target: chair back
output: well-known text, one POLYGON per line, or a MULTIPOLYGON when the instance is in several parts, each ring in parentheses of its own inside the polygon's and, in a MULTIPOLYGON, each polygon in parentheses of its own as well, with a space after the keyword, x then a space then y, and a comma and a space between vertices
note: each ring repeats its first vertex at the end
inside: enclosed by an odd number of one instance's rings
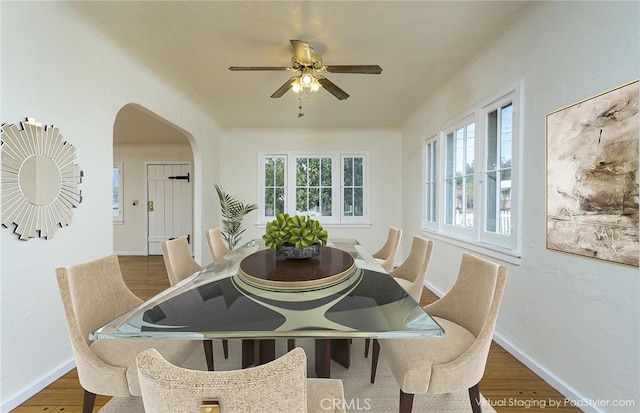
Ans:
POLYGON ((402 236, 402 230, 390 226, 387 239, 384 245, 376 252, 372 255, 388 273, 393 269, 393 267, 402 236))
POLYGON ((56 268, 56 274, 66 316, 70 331, 79 333, 83 342, 89 343, 88 334, 103 325, 142 302, 142 301, 129 290, 122 277, 117 256, 113 255, 84 263, 71 266, 56 268))
POLYGON ((138 374, 145 411, 157 413, 198 412, 203 399, 214 399, 218 401, 222 412, 246 411, 265 412, 307 412, 307 403, 306 354, 302 348, 297 348, 273 361, 256 367, 239 370, 215 371, 190 370, 176 366, 168 362, 154 349, 145 350, 137 356, 138 374))
POLYGON ((188 246, 188 242, 186 237, 181 237, 166 241, 161 243, 162 251, 165 264, 171 286, 175 284, 198 271, 202 270, 202 268, 193 258, 188 246))
POLYGON ((419 302, 421 297, 425 279, 433 247, 433 242, 417 235, 413 237, 411 248, 409 254, 400 266, 388 273, 393 277, 399 279, 405 280, 408 282, 401 282, 402 286, 415 301, 419 302))
POLYGON ((213 260, 215 262, 223 257, 228 254, 230 250, 225 243, 221 230, 218 226, 216 228, 206 231, 206 236, 209 247, 210 252, 213 260))
POLYGON ((490 320, 489 316, 492 310, 496 311, 496 316, 506 280, 507 271, 506 267, 497 264, 466 253, 463 255, 457 279, 450 291, 437 301, 425 307, 426 311, 431 315, 443 318, 454 322, 460 325, 477 337, 490 320))

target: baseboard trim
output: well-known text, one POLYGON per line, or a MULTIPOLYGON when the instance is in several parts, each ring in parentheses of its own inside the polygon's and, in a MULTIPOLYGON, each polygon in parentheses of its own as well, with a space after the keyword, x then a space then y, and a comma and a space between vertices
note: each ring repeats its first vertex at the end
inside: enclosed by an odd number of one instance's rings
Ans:
MULTIPOLYGON (((494 334, 494 341, 507 351, 510 354, 532 371, 539 376, 552 387, 558 391, 569 400, 580 402, 587 399, 580 395, 577 391, 558 378, 552 373, 540 365, 527 355, 523 353, 500 333, 496 331, 494 334)), ((605 412, 588 404, 579 403, 579 409, 584 412, 593 413, 605 412)))
POLYGON ((17 393, 2 402, 0 409, 1 413, 8 413, 41 391, 46 387, 57 380, 76 366, 74 358, 72 358, 65 362, 55 369, 51 371, 17 393))
POLYGON ((123 256, 146 256, 148 255, 147 251, 114 251, 115 256, 116 255, 123 256))
MULTIPOLYGON (((585 397, 581 395, 571 387, 552 373, 540 365, 533 359, 523 352, 516 346, 502 335, 499 331, 494 331, 494 341, 498 344, 519 361, 540 377, 552 387, 558 391, 569 400, 580 401, 585 400, 585 397)), ((580 405, 580 409, 584 412, 589 413, 602 413, 603 411, 588 404, 584 406, 580 405)), ((443 292, 427 281, 425 281, 425 287, 439 297, 444 296, 443 292)))

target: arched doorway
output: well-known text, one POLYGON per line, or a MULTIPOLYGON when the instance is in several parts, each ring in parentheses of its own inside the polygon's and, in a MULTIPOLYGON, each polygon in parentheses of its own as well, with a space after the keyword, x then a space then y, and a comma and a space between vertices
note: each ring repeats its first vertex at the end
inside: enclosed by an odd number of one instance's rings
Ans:
POLYGON ((160 241, 182 235, 193 237, 193 150, 190 140, 191 136, 184 130, 137 104, 127 104, 120 109, 114 123, 113 146, 114 174, 114 252, 119 255, 152 255, 161 254, 160 241), (116 182, 116 172, 120 179, 116 182))

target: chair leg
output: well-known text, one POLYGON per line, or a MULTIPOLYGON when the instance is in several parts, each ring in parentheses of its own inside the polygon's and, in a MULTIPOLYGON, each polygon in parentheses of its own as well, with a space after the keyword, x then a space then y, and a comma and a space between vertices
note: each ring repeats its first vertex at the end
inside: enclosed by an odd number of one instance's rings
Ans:
POLYGON ((229 352, 228 347, 228 341, 227 339, 223 339, 222 341, 224 357, 226 359, 228 359, 229 352))
POLYGON ((369 338, 365 339, 365 348, 364 357, 367 358, 369 353, 370 343, 371 339, 367 339, 369 338))
POLYGON ((287 350, 288 352, 293 350, 295 347, 295 339, 288 339, 287 342, 287 350))
POLYGON ((377 339, 373 339, 372 361, 371 366, 371 372, 370 383, 374 384, 376 374, 380 348, 379 341, 378 343, 377 339))
POLYGON ((472 411, 474 413, 481 413, 481 404, 479 388, 479 383, 477 383, 477 384, 468 389, 472 411))
POLYGON ((96 398, 96 394, 85 390, 84 393, 83 408, 82 413, 92 413, 96 398))
POLYGON ((205 357, 208 371, 214 371, 214 361, 213 348, 213 344, 212 340, 203 340, 203 345, 205 353, 205 357))
POLYGON ((405 393, 401 390, 400 389, 399 411, 399 413, 411 413, 414 396, 414 394, 405 393))

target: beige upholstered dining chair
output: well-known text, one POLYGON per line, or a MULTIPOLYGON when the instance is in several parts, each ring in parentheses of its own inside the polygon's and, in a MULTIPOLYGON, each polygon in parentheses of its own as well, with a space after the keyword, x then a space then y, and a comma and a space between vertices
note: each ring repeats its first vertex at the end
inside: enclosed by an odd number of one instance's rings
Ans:
POLYGON ((389 273, 393 268, 402 236, 402 230, 390 226, 389 230, 387 240, 380 250, 371 255, 389 273))
POLYGON ((344 412, 344 394, 342 381, 337 379, 307 379, 307 357, 303 349, 296 348, 273 361, 256 367, 239 370, 221 371, 207 371, 191 370, 178 367, 165 360, 160 353, 152 349, 143 352, 136 358, 143 402, 145 411, 157 413, 198 412, 203 400, 215 400, 219 405, 221 412, 247 412, 252 411, 264 413, 274 412, 344 412))
POLYGON ((416 302, 420 302, 424 284, 433 246, 433 241, 424 238, 419 236, 414 236, 409 254, 400 266, 394 269, 389 273, 407 292, 416 302))
MULTIPOLYGON (((400 266, 394 269, 389 273, 418 304, 420 301, 433 246, 433 242, 417 235, 413 237, 411 248, 409 254, 400 266)), ((366 339, 365 344, 365 357, 368 357, 370 343, 370 339, 366 339)))
POLYGON ((206 231, 206 236, 209 248, 213 262, 216 262, 230 252, 230 250, 225 243, 220 227, 218 227, 206 231))
POLYGON ((84 398, 83 413, 91 413, 97 394, 118 397, 140 395, 140 390, 136 365, 136 356, 143 350, 153 347, 172 363, 181 364, 195 350, 197 343, 192 341, 156 340, 102 340, 90 341, 88 337, 90 333, 143 302, 128 289, 122 277, 117 256, 112 255, 85 263, 57 268, 56 274, 65 314, 80 383, 84 390, 84 398))
MULTIPOLYGON (((166 269, 169 279, 171 285, 178 283, 189 276, 203 269, 194 259, 188 247, 188 241, 186 237, 180 237, 174 239, 162 242, 161 246, 166 269)), ((214 370, 213 344, 212 340, 203 340, 203 344, 207 363, 209 370, 214 370)), ((224 357, 228 359, 228 340, 223 340, 223 347, 224 357)))
POLYGON ((161 243, 162 252, 165 265, 171 286, 178 283, 187 277, 203 269, 194 259, 189 249, 187 237, 183 237, 175 238, 161 243))
POLYGON ((388 339, 374 341, 372 360, 371 383, 374 383, 379 352, 383 351, 391 371, 400 387, 399 412, 411 412, 414 395, 425 393, 449 393, 462 390, 468 391, 473 412, 481 412, 480 403, 479 382, 483 376, 507 276, 507 268, 468 254, 463 254, 462 260, 457 280, 449 292, 439 300, 425 307, 426 311, 438 322, 445 332, 445 337, 430 338, 388 339))

